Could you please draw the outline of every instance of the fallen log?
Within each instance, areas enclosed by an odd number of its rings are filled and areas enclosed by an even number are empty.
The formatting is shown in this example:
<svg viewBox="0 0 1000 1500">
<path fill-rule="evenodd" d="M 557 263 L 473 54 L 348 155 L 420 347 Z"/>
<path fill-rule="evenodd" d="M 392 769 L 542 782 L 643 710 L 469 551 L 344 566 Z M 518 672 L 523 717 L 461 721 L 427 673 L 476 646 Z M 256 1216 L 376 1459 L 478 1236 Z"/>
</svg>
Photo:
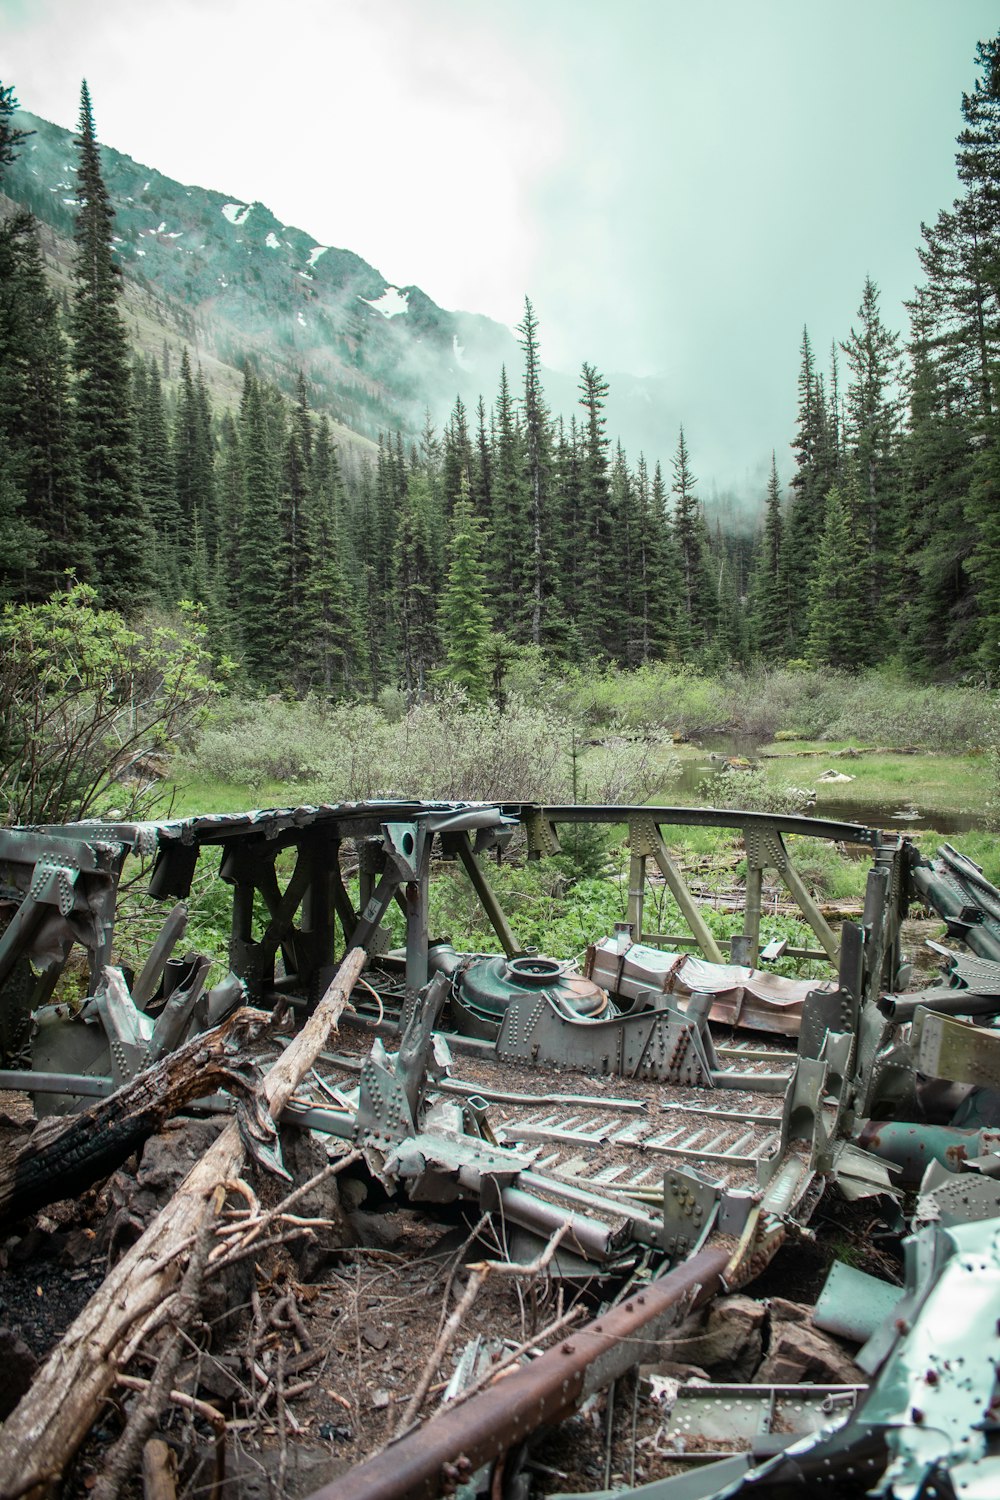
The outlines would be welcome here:
<svg viewBox="0 0 1000 1500">
<path fill-rule="evenodd" d="M 237 1123 L 231 1120 L 133 1247 L 123 1256 L 47 1358 L 31 1386 L 0 1431 L 0 1500 L 39 1499 L 50 1494 L 96 1417 L 102 1401 L 115 1383 L 119 1357 L 132 1330 L 155 1313 L 183 1275 L 188 1252 L 211 1213 L 214 1189 L 239 1175 L 246 1159 Z M 257 1094 L 273 1118 L 279 1116 L 336 1026 L 367 957 L 363 949 L 355 948 L 347 953 L 335 978 L 310 1019 L 262 1079 Z"/>
<path fill-rule="evenodd" d="M 0 1228 L 61 1198 L 75 1196 L 112 1173 L 172 1116 L 192 1101 L 233 1083 L 232 1061 L 271 1023 L 270 1013 L 243 1007 L 216 1028 L 195 1037 L 107 1097 L 76 1114 L 42 1121 L 24 1144 L 0 1163 Z"/>
</svg>

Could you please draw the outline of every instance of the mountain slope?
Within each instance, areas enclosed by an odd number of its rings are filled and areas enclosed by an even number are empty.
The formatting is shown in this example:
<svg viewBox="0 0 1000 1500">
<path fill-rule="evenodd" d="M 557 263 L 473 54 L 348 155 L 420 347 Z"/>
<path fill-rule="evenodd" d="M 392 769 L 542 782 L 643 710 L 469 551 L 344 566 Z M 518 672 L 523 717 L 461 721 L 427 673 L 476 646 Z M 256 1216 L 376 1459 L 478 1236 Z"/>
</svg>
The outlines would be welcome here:
<svg viewBox="0 0 1000 1500">
<path fill-rule="evenodd" d="M 289 388 L 299 369 L 306 375 L 315 403 L 352 431 L 369 437 L 386 428 L 419 429 L 427 405 L 437 411 L 459 391 L 493 389 L 501 361 L 518 358 L 510 332 L 486 318 L 445 312 L 416 287 L 393 288 L 376 269 L 347 249 L 323 246 L 301 229 L 281 224 L 262 203 L 243 204 L 217 191 L 182 185 L 108 147 L 102 147 L 102 166 L 116 217 L 116 250 L 130 288 L 129 310 L 145 296 L 159 305 L 159 319 L 204 355 L 234 367 L 250 354 L 264 373 Z M 50 231 L 44 248 L 58 275 L 68 271 L 75 210 L 75 150 L 71 133 L 21 110 L 18 123 L 35 131 L 4 178 L 7 197 L 29 208 Z"/>
</svg>

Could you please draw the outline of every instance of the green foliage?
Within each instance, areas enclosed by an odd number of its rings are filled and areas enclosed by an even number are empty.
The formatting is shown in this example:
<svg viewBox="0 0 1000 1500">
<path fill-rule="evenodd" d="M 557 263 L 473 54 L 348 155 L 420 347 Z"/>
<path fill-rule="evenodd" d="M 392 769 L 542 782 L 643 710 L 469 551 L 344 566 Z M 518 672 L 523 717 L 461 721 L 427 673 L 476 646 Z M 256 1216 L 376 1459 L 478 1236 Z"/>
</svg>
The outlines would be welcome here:
<svg viewBox="0 0 1000 1500">
<path fill-rule="evenodd" d="M 146 759 L 169 754 L 189 739 L 213 694 L 203 627 L 190 608 L 175 622 L 129 626 L 119 614 L 98 608 L 94 588 L 78 583 L 44 604 L 6 607 L 0 619 L 0 805 L 7 823 L 42 823 L 74 820 L 116 809 L 120 816 L 142 816 L 153 794 Z"/>
<path fill-rule="evenodd" d="M 436 675 L 440 683 L 449 684 L 465 692 L 472 703 L 485 704 L 489 682 L 489 649 L 491 634 L 490 616 L 486 606 L 486 573 L 483 561 L 484 541 L 481 524 L 474 513 L 467 493 L 463 490 L 455 503 L 451 518 L 452 532 L 449 547 L 449 564 L 438 612 L 438 630 L 444 651 L 444 660 Z"/>
<path fill-rule="evenodd" d="M 797 814 L 805 811 L 814 800 L 809 790 L 787 784 L 772 784 L 761 770 L 727 767 L 704 782 L 699 790 L 699 799 L 711 807 L 735 809 L 752 812 L 770 812 L 784 814 Z"/>
</svg>

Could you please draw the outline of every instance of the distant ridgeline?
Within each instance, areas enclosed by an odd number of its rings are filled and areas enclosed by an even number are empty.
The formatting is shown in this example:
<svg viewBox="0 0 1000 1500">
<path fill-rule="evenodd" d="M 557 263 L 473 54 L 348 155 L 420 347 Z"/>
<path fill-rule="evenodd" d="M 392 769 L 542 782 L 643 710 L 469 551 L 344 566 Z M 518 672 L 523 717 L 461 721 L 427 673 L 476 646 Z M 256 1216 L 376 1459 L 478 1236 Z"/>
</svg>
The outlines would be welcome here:
<svg viewBox="0 0 1000 1500">
<path fill-rule="evenodd" d="M 349 429 L 373 439 L 382 430 L 419 431 L 426 406 L 437 410 L 468 385 L 473 361 L 492 383 L 501 360 L 517 354 L 510 332 L 486 318 L 440 310 L 418 287 L 391 288 L 379 272 L 348 250 L 323 246 L 301 230 L 281 224 L 262 203 L 243 204 L 213 190 L 184 186 L 104 145 L 100 161 L 114 216 L 114 253 L 127 276 L 161 302 L 164 326 L 180 333 L 196 352 L 238 367 L 249 354 L 260 372 L 291 392 L 301 371 L 316 404 Z M 76 149 L 72 133 L 21 110 L 17 126 L 35 131 L 5 175 L 4 191 L 58 234 L 71 239 L 76 215 Z"/>
</svg>

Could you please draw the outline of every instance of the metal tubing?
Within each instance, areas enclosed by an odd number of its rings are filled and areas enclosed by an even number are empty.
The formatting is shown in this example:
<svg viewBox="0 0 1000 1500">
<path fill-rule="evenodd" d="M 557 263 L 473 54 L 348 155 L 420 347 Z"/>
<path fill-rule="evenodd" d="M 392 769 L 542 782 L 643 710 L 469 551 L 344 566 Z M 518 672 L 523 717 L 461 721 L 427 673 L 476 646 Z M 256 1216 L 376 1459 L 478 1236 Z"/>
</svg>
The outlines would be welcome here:
<svg viewBox="0 0 1000 1500">
<path fill-rule="evenodd" d="M 830 960 L 836 966 L 839 962 L 839 942 L 805 885 L 790 859 L 786 856 L 784 864 L 779 873 L 796 901 Z"/>
<path fill-rule="evenodd" d="M 671 859 L 658 829 L 653 856 L 698 943 L 701 953 L 711 962 L 723 964 L 725 959 L 681 875 Z"/>
<path fill-rule="evenodd" d="M 642 933 L 644 908 L 646 869 L 646 856 L 633 852 L 630 857 L 630 867 L 627 912 L 627 920 L 631 924 L 633 933 L 638 941 L 643 941 Z"/>
<path fill-rule="evenodd" d="M 534 1433 L 541 1426 L 564 1419 L 589 1393 L 603 1388 L 637 1364 L 653 1357 L 662 1338 L 676 1324 L 677 1316 L 711 1299 L 720 1289 L 729 1254 L 724 1250 L 707 1248 L 594 1321 L 568 1334 L 560 1343 L 459 1406 L 447 1408 L 371 1459 L 313 1494 L 308 1500 L 434 1500 L 448 1481 L 450 1468 L 460 1459 L 469 1473 Z"/>
<path fill-rule="evenodd" d="M 749 967 L 756 967 L 759 955 L 760 926 L 762 909 L 763 879 L 763 867 L 748 865 L 746 887 L 744 925 L 744 934 L 749 944 Z"/>
<path fill-rule="evenodd" d="M 46 916 L 54 909 L 28 895 L 21 903 L 0 939 L 0 987 L 4 984 Z"/>
<path fill-rule="evenodd" d="M 487 916 L 508 958 L 523 952 L 492 889 L 489 885 L 473 852 L 468 833 L 459 836 L 456 845 L 459 856 Z"/>
</svg>

